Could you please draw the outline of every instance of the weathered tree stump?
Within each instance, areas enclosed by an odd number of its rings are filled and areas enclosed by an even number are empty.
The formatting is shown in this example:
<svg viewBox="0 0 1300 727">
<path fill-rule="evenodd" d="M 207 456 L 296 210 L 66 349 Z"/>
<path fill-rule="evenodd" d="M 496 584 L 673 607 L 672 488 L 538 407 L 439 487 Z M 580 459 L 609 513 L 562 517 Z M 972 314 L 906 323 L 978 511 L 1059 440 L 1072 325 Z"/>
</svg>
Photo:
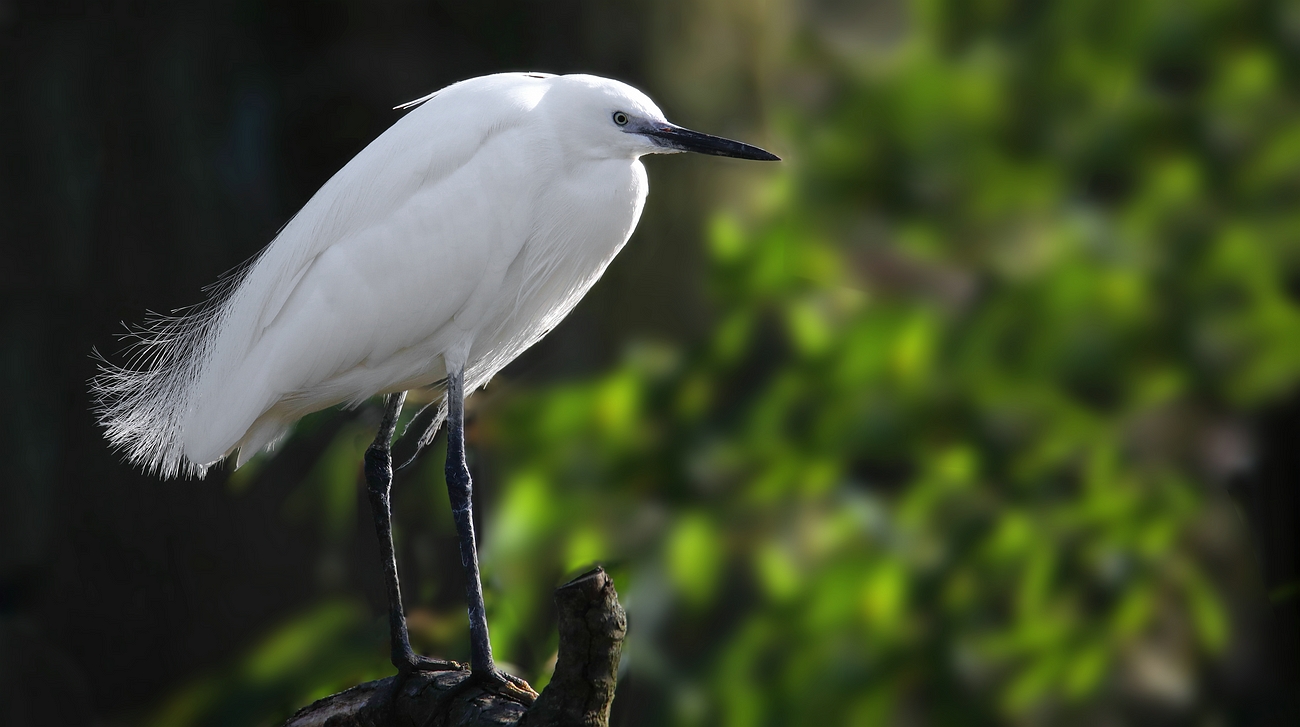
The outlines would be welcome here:
<svg viewBox="0 0 1300 727">
<path fill-rule="evenodd" d="M 549 684 L 531 706 L 471 684 L 469 670 L 411 674 L 404 679 L 396 676 L 363 684 L 322 699 L 300 710 L 286 722 L 285 727 L 606 727 L 614 694 L 621 647 L 626 631 L 626 617 L 609 576 L 599 567 L 557 588 L 559 651 L 555 672 Z"/>
</svg>

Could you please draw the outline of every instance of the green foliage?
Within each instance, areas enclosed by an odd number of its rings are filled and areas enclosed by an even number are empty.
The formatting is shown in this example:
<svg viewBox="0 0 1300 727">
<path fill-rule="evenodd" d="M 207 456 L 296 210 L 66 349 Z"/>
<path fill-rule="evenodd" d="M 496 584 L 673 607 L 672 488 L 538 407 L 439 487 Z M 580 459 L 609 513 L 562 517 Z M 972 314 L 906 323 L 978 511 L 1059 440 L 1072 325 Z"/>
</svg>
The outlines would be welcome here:
<svg viewBox="0 0 1300 727">
<path fill-rule="evenodd" d="M 1139 695 L 1175 710 L 1220 710 L 1197 686 L 1233 635 L 1202 535 L 1225 504 L 1212 485 L 1233 464 L 1205 445 L 1236 416 L 1288 392 L 1300 376 L 1300 310 L 1287 286 L 1296 266 L 1296 90 L 1281 69 L 1295 63 L 1296 39 L 1277 35 L 1267 6 L 1206 2 L 1000 4 L 916 3 L 911 31 L 894 47 L 863 60 L 804 34 L 792 64 L 824 90 L 813 106 L 777 108 L 789 161 L 763 194 L 767 208 L 754 219 L 719 213 L 710 224 L 711 281 L 719 324 L 708 342 L 635 348 L 622 368 L 600 379 L 517 396 L 490 415 L 494 453 L 510 463 L 507 492 L 548 513 L 525 524 L 508 508 L 487 526 L 487 567 L 509 594 L 544 592 L 577 552 L 628 564 L 632 672 L 655 681 L 675 699 L 661 720 L 683 724 L 982 723 L 1036 721 L 1088 723 Z"/>
</svg>

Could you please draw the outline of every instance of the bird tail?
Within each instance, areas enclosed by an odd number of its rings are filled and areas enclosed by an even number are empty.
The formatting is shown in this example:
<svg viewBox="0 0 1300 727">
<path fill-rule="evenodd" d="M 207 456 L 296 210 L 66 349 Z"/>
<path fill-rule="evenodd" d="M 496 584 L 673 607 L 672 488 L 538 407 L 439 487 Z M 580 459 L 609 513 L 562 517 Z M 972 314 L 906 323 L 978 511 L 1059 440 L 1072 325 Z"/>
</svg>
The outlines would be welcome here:
<svg viewBox="0 0 1300 727">
<path fill-rule="evenodd" d="M 203 303 L 176 311 L 172 315 L 152 314 L 141 327 L 129 327 L 120 338 L 129 342 L 126 350 L 127 362 L 121 366 L 112 364 L 96 349 L 91 355 L 100 362 L 99 373 L 90 380 L 90 390 L 95 402 L 93 410 L 112 448 L 123 453 L 126 459 L 149 473 L 167 479 L 175 477 L 203 477 L 214 462 L 199 463 L 190 460 L 184 455 L 183 424 L 193 404 L 194 388 L 210 355 L 211 342 L 225 315 L 229 298 L 252 265 L 245 265 L 233 271 L 208 289 L 209 298 Z"/>
</svg>

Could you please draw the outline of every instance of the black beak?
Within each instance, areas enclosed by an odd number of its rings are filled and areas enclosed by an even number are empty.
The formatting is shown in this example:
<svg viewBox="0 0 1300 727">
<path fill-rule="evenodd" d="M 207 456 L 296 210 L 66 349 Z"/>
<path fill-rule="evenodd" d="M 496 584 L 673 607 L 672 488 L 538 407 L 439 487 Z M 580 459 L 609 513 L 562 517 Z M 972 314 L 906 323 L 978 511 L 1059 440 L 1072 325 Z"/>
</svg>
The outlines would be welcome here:
<svg viewBox="0 0 1300 727">
<path fill-rule="evenodd" d="M 736 141 L 694 131 L 670 124 L 655 123 L 651 128 L 639 131 L 661 146 L 682 151 L 751 160 L 768 161 L 780 161 L 779 157 L 758 147 Z"/>
</svg>

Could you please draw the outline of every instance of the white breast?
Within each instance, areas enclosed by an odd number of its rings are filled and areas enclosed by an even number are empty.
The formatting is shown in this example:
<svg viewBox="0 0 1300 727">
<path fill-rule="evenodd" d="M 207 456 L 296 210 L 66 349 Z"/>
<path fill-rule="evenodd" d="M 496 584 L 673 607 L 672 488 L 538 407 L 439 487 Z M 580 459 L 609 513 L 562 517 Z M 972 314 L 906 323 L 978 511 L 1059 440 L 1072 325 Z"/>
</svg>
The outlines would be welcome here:
<svg viewBox="0 0 1300 727">
<path fill-rule="evenodd" d="M 648 191 L 647 173 L 639 160 L 605 160 L 582 165 L 564 177 L 564 183 L 551 185 L 540 191 L 534 214 L 534 229 L 517 258 L 513 261 L 491 306 L 477 328 L 466 366 L 470 390 L 483 385 L 503 367 L 561 322 L 603 273 L 632 234 L 641 214 Z"/>
</svg>

